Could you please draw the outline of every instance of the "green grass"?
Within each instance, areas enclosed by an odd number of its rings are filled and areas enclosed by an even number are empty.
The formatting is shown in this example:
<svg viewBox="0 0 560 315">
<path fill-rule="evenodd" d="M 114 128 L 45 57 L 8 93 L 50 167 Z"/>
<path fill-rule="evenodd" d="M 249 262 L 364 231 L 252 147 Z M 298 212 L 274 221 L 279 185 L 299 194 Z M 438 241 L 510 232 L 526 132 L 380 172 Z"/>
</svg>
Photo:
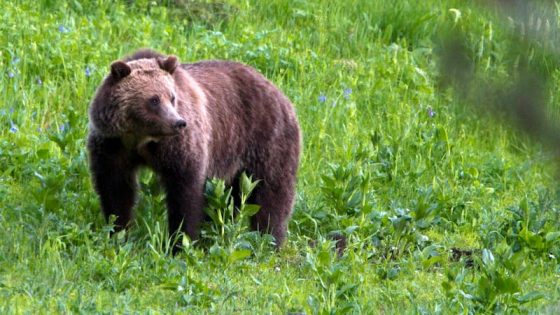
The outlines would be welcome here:
<svg viewBox="0 0 560 315">
<path fill-rule="evenodd" d="M 86 3 L 45 1 L 0 1 L 0 28 L 0 313 L 295 313 L 318 314 L 343 313 L 557 313 L 560 309 L 560 231 L 556 157 L 543 145 L 504 122 L 511 109 L 498 107 L 502 112 L 489 116 L 492 98 L 465 97 L 445 86 L 447 71 L 438 64 L 443 36 L 453 30 L 461 33 L 466 56 L 480 85 L 509 85 L 523 74 L 521 64 L 528 64 L 547 79 L 547 109 L 551 117 L 558 117 L 558 61 L 553 34 L 521 41 L 513 30 L 517 25 L 496 9 L 482 8 L 464 1 L 269 1 L 234 1 L 208 3 L 204 1 L 135 1 Z M 227 238 L 218 238 L 220 226 L 210 225 L 203 230 L 207 244 L 198 247 L 185 240 L 186 250 L 175 257 L 168 254 L 164 200 L 154 175 L 146 170 L 139 179 L 142 190 L 136 213 L 136 224 L 127 235 L 108 236 L 112 226 L 105 224 L 89 178 L 85 141 L 87 133 L 87 107 L 110 62 L 143 46 L 178 55 L 185 62 L 207 59 L 233 59 L 252 65 L 278 85 L 295 104 L 305 139 L 298 181 L 298 194 L 287 243 L 278 254 L 268 245 L 268 239 L 247 232 L 239 222 L 226 222 Z M 336 232 L 348 237 L 347 251 L 337 258 L 330 235 Z M 556 29 L 558 12 L 553 6 L 550 24 Z M 471 255 L 455 258 L 453 252 L 472 251 Z"/>
</svg>

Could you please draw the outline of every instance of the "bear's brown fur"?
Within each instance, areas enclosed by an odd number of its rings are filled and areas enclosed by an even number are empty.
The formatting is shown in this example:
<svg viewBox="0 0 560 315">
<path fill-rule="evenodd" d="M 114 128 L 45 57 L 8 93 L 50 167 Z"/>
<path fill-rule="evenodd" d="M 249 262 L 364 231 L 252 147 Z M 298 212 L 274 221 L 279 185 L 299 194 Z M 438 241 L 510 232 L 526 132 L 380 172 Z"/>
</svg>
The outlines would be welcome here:
<svg viewBox="0 0 560 315">
<path fill-rule="evenodd" d="M 148 166 L 158 174 L 165 189 L 170 234 L 180 229 L 193 239 L 197 238 L 205 204 L 203 190 L 206 178 L 220 177 L 229 183 L 234 183 L 243 171 L 261 180 L 253 193 L 251 202 L 261 205 L 261 210 L 251 218 L 252 229 L 273 234 L 279 247 L 284 240 L 293 204 L 301 141 L 299 127 L 292 104 L 275 86 L 255 70 L 240 63 L 225 61 L 206 61 L 189 64 L 180 64 L 175 56 L 166 57 L 150 50 L 141 50 L 130 57 L 112 64 L 110 73 L 101 84 L 90 106 L 90 125 L 88 148 L 94 187 L 99 195 L 104 216 L 116 215 L 116 230 L 127 228 L 131 218 L 137 190 L 136 171 L 140 166 Z"/>
</svg>

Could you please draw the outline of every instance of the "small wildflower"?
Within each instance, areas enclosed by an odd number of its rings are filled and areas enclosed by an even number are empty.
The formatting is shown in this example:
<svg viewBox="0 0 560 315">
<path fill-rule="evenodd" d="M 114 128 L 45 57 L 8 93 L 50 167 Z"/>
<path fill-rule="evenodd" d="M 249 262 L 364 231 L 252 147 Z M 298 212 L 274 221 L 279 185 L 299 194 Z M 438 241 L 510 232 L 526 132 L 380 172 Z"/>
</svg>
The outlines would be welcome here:
<svg viewBox="0 0 560 315">
<path fill-rule="evenodd" d="M 394 43 L 390 44 L 392 45 L 388 45 L 390 46 L 388 47 L 390 51 L 396 51 L 400 50 L 400 46 L 398 44 Z"/>
<path fill-rule="evenodd" d="M 58 27 L 58 31 L 62 33 L 67 33 L 70 31 L 63 25 L 59 25 Z"/>
<path fill-rule="evenodd" d="M 8 73 L 8 77 L 10 78 L 14 78 L 15 77 L 15 73 L 11 71 Z"/>
<path fill-rule="evenodd" d="M 318 101 L 321 103 L 324 103 L 327 99 L 328 98 L 324 95 L 322 94 L 318 97 Z"/>
<path fill-rule="evenodd" d="M 349 99 L 350 94 L 351 96 L 352 90 L 351 88 L 347 88 L 345 89 L 344 90 L 344 97 L 347 99 Z"/>
<path fill-rule="evenodd" d="M 91 75 L 91 70 L 89 66 L 86 66 L 85 71 L 85 73 L 86 77 L 90 77 Z"/>
<path fill-rule="evenodd" d="M 20 59 L 19 57 L 14 57 L 11 62 L 12 64 L 16 64 L 19 63 Z"/>
<path fill-rule="evenodd" d="M 18 132 L 18 130 L 17 125 L 12 122 L 14 121 L 10 121 L 11 126 L 10 128 L 10 132 L 14 133 Z"/>
<path fill-rule="evenodd" d="M 10 114 L 13 114 L 14 110 L 14 107 L 11 107 L 9 110 Z"/>
<path fill-rule="evenodd" d="M 37 77 L 36 80 L 36 84 L 40 86 L 43 84 L 43 83 L 40 77 Z"/>
<path fill-rule="evenodd" d="M 436 114 L 431 107 L 428 107 L 427 109 L 427 113 L 430 118 L 433 118 Z"/>
<path fill-rule="evenodd" d="M 60 132 L 63 133 L 68 129 L 69 125 L 68 123 L 66 123 L 62 124 L 59 128 Z"/>
</svg>

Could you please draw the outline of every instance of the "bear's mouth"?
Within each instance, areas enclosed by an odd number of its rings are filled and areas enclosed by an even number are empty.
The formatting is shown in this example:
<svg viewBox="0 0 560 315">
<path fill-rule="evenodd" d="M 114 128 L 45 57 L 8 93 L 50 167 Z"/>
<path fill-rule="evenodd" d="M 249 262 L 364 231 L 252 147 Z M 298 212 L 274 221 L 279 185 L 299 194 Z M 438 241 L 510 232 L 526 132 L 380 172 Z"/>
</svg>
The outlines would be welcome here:
<svg viewBox="0 0 560 315">
<path fill-rule="evenodd" d="M 173 128 L 173 125 L 169 123 L 162 123 L 150 125 L 144 124 L 143 128 L 138 128 L 138 134 L 142 137 L 151 137 L 158 138 L 169 137 L 173 137 L 182 133 L 182 129 Z"/>
<path fill-rule="evenodd" d="M 174 137 L 179 135 L 180 133 L 181 135 L 181 130 L 177 130 L 173 129 L 170 128 L 169 130 L 161 131 L 153 133 L 149 133 L 147 137 L 159 138 L 168 137 Z"/>
<path fill-rule="evenodd" d="M 138 145 L 137 143 L 137 148 L 140 148 L 152 142 L 155 143 L 159 142 L 161 139 L 161 137 L 156 137 L 148 136 L 144 138 L 139 140 Z"/>
</svg>

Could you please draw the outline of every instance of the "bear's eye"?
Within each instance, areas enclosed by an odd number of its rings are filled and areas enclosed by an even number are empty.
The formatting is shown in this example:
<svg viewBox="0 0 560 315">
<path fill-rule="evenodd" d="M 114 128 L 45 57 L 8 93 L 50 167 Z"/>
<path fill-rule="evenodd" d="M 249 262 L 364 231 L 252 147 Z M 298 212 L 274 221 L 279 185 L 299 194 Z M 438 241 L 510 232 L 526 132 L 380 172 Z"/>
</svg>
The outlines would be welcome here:
<svg viewBox="0 0 560 315">
<path fill-rule="evenodd" d="M 158 96 L 154 96 L 149 99 L 149 105 L 153 107 L 158 107 L 160 104 L 160 98 Z"/>
<path fill-rule="evenodd" d="M 176 99 L 175 95 L 172 95 L 170 100 L 172 101 L 170 102 L 174 104 Z"/>
</svg>

